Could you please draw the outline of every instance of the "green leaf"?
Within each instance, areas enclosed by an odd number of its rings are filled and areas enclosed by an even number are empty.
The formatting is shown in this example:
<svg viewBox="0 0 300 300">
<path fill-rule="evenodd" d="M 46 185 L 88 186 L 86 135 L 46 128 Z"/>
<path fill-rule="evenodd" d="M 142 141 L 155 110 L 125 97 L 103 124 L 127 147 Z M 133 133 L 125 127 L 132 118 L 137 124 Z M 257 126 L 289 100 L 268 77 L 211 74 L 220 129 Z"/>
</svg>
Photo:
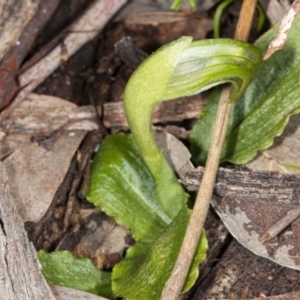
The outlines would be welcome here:
<svg viewBox="0 0 300 300">
<path fill-rule="evenodd" d="M 155 192 L 155 181 L 144 161 L 132 136 L 119 133 L 115 135 L 106 137 L 95 156 L 92 166 L 90 183 L 87 195 L 88 200 L 98 206 L 109 215 L 114 216 L 119 223 L 132 230 L 132 234 L 137 240 L 137 244 L 129 249 L 124 260 L 113 268 L 113 289 L 115 293 L 128 299 L 159 299 L 162 289 L 173 266 L 183 238 L 190 212 L 185 203 L 181 205 L 180 213 L 172 219 L 166 214 Z M 197 251 L 187 284 L 188 289 L 197 278 L 198 264 L 204 260 L 207 247 L 207 242 L 204 235 Z M 180 194 L 172 202 L 186 201 L 186 195 Z M 168 190 L 179 184 L 175 181 L 174 185 L 169 185 Z M 150 290 L 155 296 L 154 298 L 147 294 Z M 169 202 L 170 208 L 173 203 Z M 183 195 L 185 199 L 179 198 Z"/>
<path fill-rule="evenodd" d="M 237 164 L 242 164 L 247 162 L 255 156 L 258 150 L 262 150 L 271 146 L 273 142 L 273 138 L 281 134 L 288 121 L 290 115 L 300 112 L 300 89 L 299 80 L 300 58 L 300 42 L 299 38 L 300 22 L 300 18 L 297 16 L 289 33 L 287 42 L 282 50 L 275 52 L 268 60 L 263 62 L 257 75 L 239 100 L 234 105 L 229 127 L 222 155 L 222 161 L 230 161 Z M 194 159 L 198 164 L 203 164 L 206 159 L 210 141 L 213 124 L 216 113 L 218 98 L 218 92 L 215 92 L 201 116 L 197 124 L 193 128 L 190 140 L 192 144 L 191 150 Z M 265 52 L 277 29 L 273 28 L 259 39 L 255 44 L 262 52 Z"/>
<path fill-rule="evenodd" d="M 180 249 L 190 215 L 191 211 L 184 206 L 180 212 L 173 221 L 156 240 L 151 243 L 139 243 L 129 249 L 125 260 L 116 265 L 113 272 L 113 289 L 116 294 L 125 296 L 126 299 L 134 300 L 147 299 L 160 299 L 161 293 L 166 283 L 170 276 L 178 254 Z M 207 248 L 207 241 L 203 233 L 202 234 L 189 275 L 184 287 L 183 292 L 189 289 L 194 283 L 198 276 L 198 264 L 205 259 Z M 123 276 L 126 274 L 130 274 L 130 276 Z"/>
<path fill-rule="evenodd" d="M 109 215 L 114 217 L 118 223 L 131 230 L 135 239 L 146 242 L 153 241 L 172 220 L 164 211 L 155 192 L 155 181 L 149 170 L 145 164 L 135 143 L 132 137 L 121 133 L 115 135 L 109 136 L 101 143 L 100 148 L 93 160 L 90 179 L 89 188 L 87 194 L 87 199 L 95 205 L 100 207 Z M 175 197 L 174 202 L 177 202 Z"/>
<path fill-rule="evenodd" d="M 91 293 L 111 299 L 115 299 L 111 287 L 111 272 L 106 272 L 98 270 L 90 260 L 86 258 L 79 259 L 74 257 L 72 253 L 68 251 L 58 251 L 50 253 L 43 251 L 38 251 L 38 257 L 42 267 L 42 271 L 43 275 L 47 281 L 52 284 L 71 288 Z"/>
</svg>

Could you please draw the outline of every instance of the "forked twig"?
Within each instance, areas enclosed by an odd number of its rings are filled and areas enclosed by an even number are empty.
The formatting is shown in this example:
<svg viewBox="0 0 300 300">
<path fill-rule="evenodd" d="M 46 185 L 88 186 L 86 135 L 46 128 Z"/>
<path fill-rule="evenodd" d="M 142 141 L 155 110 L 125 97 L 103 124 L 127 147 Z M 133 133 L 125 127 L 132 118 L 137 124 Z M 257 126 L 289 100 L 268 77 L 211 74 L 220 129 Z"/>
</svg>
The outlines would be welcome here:
<svg viewBox="0 0 300 300">
<path fill-rule="evenodd" d="M 163 290 L 161 300 L 174 300 L 179 298 L 183 286 L 191 264 L 207 215 L 209 207 L 221 155 L 222 149 L 226 135 L 232 105 L 228 100 L 231 87 L 227 86 L 223 88 L 219 103 L 215 124 L 206 165 L 203 177 L 194 207 L 189 221 L 184 239 L 176 262 L 170 277 Z M 246 41 L 248 38 L 257 1 L 249 0 L 244 0 L 234 37 L 236 39 Z"/>
</svg>

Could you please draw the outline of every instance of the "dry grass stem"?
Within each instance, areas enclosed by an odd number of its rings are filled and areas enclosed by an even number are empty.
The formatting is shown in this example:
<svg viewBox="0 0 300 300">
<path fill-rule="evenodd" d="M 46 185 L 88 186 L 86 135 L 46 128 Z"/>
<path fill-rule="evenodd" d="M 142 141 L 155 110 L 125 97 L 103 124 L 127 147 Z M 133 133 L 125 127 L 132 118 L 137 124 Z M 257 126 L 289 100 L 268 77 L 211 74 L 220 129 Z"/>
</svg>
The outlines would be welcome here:
<svg viewBox="0 0 300 300">
<path fill-rule="evenodd" d="M 216 175 L 227 130 L 232 105 L 228 100 L 230 91 L 230 87 L 226 86 L 222 91 L 220 99 L 208 156 L 203 177 L 194 207 L 178 257 L 170 277 L 164 288 L 161 299 L 164 300 L 174 300 L 179 298 L 182 289 L 192 261 L 206 218 L 210 204 Z M 244 0 L 241 11 L 234 38 L 240 40 L 246 41 L 248 38 L 257 1 L 249 0 Z"/>
</svg>

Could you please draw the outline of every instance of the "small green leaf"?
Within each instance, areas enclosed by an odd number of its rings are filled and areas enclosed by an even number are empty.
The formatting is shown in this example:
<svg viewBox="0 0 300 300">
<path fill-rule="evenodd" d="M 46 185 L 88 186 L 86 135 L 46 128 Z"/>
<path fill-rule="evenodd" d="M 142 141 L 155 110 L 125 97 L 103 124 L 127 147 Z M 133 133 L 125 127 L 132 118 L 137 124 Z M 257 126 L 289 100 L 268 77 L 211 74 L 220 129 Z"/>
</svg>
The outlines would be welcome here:
<svg viewBox="0 0 300 300">
<path fill-rule="evenodd" d="M 300 58 L 300 42 L 299 38 L 300 22 L 299 16 L 294 21 L 286 43 L 283 49 L 274 53 L 271 58 L 263 62 L 257 75 L 239 100 L 234 105 L 232 114 L 222 155 L 222 161 L 230 161 L 237 164 L 241 164 L 246 163 L 254 157 L 258 150 L 262 150 L 271 146 L 273 142 L 273 138 L 281 134 L 288 121 L 290 115 L 300 112 L 300 89 L 299 80 Z M 192 144 L 191 150 L 194 160 L 199 164 L 203 164 L 207 157 L 213 124 L 217 110 L 218 92 L 215 92 L 209 101 L 198 122 L 193 128 L 190 140 Z M 277 29 L 273 28 L 259 39 L 255 44 L 262 52 L 265 52 Z"/>
<path fill-rule="evenodd" d="M 129 249 L 124 260 L 113 268 L 113 286 L 114 292 L 128 300 L 137 297 L 141 299 L 159 299 L 162 289 L 175 262 L 184 235 L 190 212 L 185 203 L 186 195 L 180 194 L 169 203 L 170 207 L 177 201 L 182 202 L 180 213 L 172 219 L 166 214 L 156 194 L 156 183 L 145 163 L 132 136 L 119 133 L 105 138 L 95 156 L 92 166 L 90 183 L 87 195 L 88 200 L 98 206 L 109 215 L 114 216 L 117 221 L 124 226 L 131 229 L 133 235 L 137 240 L 137 244 Z M 204 260 L 207 249 L 207 242 L 205 236 L 203 235 L 194 259 L 194 264 L 191 269 L 189 279 L 186 286 L 190 287 L 196 279 L 198 270 L 198 264 Z M 179 183 L 176 181 L 167 187 L 172 190 Z M 149 295 L 156 295 L 154 298 Z"/>
<path fill-rule="evenodd" d="M 42 267 L 42 271 L 43 275 L 47 281 L 52 284 L 71 288 L 91 293 L 111 299 L 115 299 L 111 287 L 111 272 L 106 272 L 98 270 L 90 260 L 86 258 L 79 259 L 74 257 L 72 253 L 67 251 L 58 251 L 50 253 L 43 251 L 38 251 L 38 257 Z"/>
<path fill-rule="evenodd" d="M 125 260 L 116 265 L 113 272 L 113 289 L 116 295 L 124 296 L 129 300 L 151 299 L 156 300 L 160 299 L 161 294 L 165 284 L 169 278 L 179 252 L 189 219 L 191 212 L 185 205 L 174 220 L 164 231 L 158 238 L 151 243 L 139 243 L 129 249 Z M 199 242 L 190 272 L 184 287 L 183 292 L 187 291 L 194 283 L 198 276 L 198 264 L 205 259 L 208 245 L 203 233 Z M 130 274 L 130 276 L 123 276 L 126 274 Z"/>
<path fill-rule="evenodd" d="M 155 181 L 149 170 L 145 164 L 135 143 L 132 137 L 121 133 L 115 135 L 109 136 L 101 143 L 100 148 L 93 160 L 90 179 L 89 187 L 86 198 L 96 206 L 98 206 L 109 215 L 114 217 L 118 223 L 131 230 L 135 239 L 147 242 L 152 240 L 158 236 L 167 225 L 172 221 L 169 216 L 165 213 L 157 197 L 155 190 Z"/>
</svg>

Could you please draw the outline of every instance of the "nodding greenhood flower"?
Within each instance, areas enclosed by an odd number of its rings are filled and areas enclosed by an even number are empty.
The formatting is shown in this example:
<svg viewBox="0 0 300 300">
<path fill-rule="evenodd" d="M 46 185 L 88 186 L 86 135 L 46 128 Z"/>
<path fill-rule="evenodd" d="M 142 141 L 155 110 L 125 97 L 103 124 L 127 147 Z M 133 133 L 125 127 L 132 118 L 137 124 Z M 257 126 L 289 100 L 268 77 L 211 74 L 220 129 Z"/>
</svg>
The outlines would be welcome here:
<svg viewBox="0 0 300 300">
<path fill-rule="evenodd" d="M 232 83 L 230 101 L 235 101 L 245 89 L 255 75 L 262 60 L 260 51 L 254 46 L 245 42 L 228 39 L 199 40 L 193 41 L 192 37 L 185 36 L 162 47 L 146 59 L 132 75 L 125 89 L 124 102 L 127 119 L 134 138 L 146 163 L 157 183 L 157 192 L 162 204 L 169 203 L 165 198 L 176 197 L 177 190 L 168 191 L 168 182 L 173 182 L 177 180 L 157 146 L 152 130 L 151 117 L 154 108 L 159 102 L 185 96 L 193 95 L 223 83 Z M 171 218 L 178 213 L 180 207 L 168 208 Z"/>
</svg>

